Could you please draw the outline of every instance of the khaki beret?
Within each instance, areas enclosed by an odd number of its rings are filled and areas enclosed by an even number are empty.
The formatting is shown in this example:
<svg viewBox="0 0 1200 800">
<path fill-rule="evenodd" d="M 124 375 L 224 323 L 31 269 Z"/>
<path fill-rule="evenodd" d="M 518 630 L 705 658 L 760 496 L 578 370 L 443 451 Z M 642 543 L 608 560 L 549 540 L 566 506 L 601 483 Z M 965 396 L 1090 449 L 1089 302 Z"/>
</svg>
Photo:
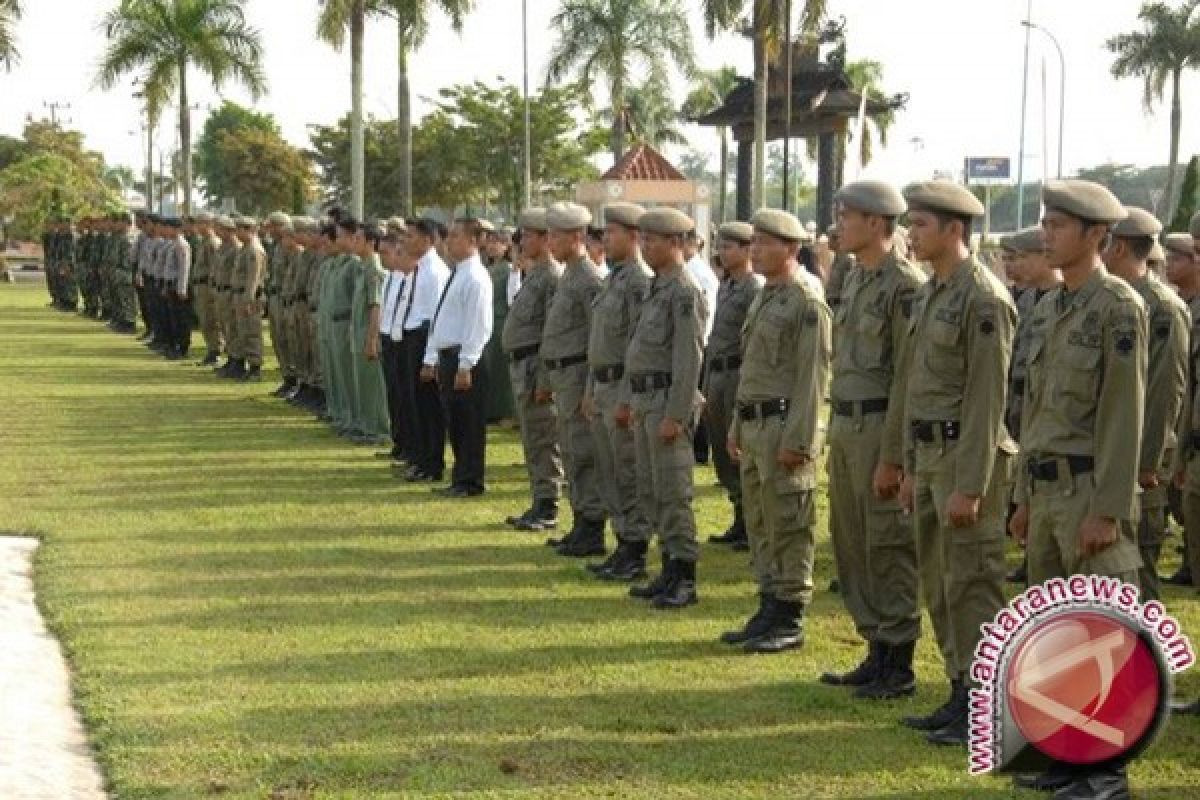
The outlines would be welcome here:
<svg viewBox="0 0 1200 800">
<path fill-rule="evenodd" d="M 291 229 L 293 225 L 292 217 L 281 211 L 276 211 L 267 216 L 267 224 L 277 226 L 286 229 Z"/>
<path fill-rule="evenodd" d="M 1127 218 L 1127 211 L 1117 198 L 1105 187 L 1095 182 L 1073 179 L 1048 182 L 1043 190 L 1043 202 L 1047 209 L 1060 211 L 1090 222 L 1106 224 L 1116 223 Z"/>
<path fill-rule="evenodd" d="M 397 233 L 404 232 L 407 228 L 407 223 L 404 218 L 397 216 L 393 216 L 386 221 L 386 227 L 390 233 Z"/>
<path fill-rule="evenodd" d="M 586 207 L 574 203 L 564 202 L 552 204 L 547 211 L 547 226 L 549 230 L 565 231 L 584 230 L 592 223 L 592 215 Z"/>
<path fill-rule="evenodd" d="M 546 232 L 548 228 L 547 223 L 547 213 L 546 209 L 539 207 L 531 207 L 522 211 L 518 216 L 518 228 L 540 232 Z"/>
<path fill-rule="evenodd" d="M 1045 249 L 1045 244 L 1041 228 L 1037 226 L 1032 226 L 1001 236 L 1000 243 L 1002 248 L 1021 254 L 1042 253 Z"/>
<path fill-rule="evenodd" d="M 640 227 L 643 232 L 661 235 L 686 235 L 694 230 L 694 222 L 690 217 L 681 211 L 668 207 L 659 207 L 646 211 L 639 220 Z"/>
<path fill-rule="evenodd" d="M 777 209 L 763 208 L 754 213 L 751 222 L 754 230 L 759 230 L 781 239 L 794 242 L 801 242 L 808 238 L 808 232 L 795 216 L 788 212 Z"/>
<path fill-rule="evenodd" d="M 247 216 L 238 216 L 235 221 L 238 228 L 251 229 L 256 229 L 259 227 L 259 223 L 255 218 Z"/>
<path fill-rule="evenodd" d="M 1194 238 L 1200 238 L 1200 210 L 1191 217 L 1189 224 L 1189 233 Z"/>
<path fill-rule="evenodd" d="M 1187 233 L 1170 233 L 1165 238 L 1164 243 L 1164 247 L 1169 251 L 1184 255 L 1191 256 L 1195 256 L 1194 244 L 1194 240 L 1191 234 Z"/>
<path fill-rule="evenodd" d="M 616 223 L 631 228 L 638 228 L 640 219 L 646 212 L 644 208 L 632 203 L 614 203 L 605 206 L 603 210 L 603 216 L 606 223 Z"/>
<path fill-rule="evenodd" d="M 985 211 L 983 204 L 965 186 L 949 181 L 936 180 L 911 184 L 903 190 L 903 196 L 910 210 L 930 211 L 969 217 L 976 217 L 984 215 Z"/>
<path fill-rule="evenodd" d="M 858 181 L 843 186 L 835 195 L 835 202 L 860 212 L 888 217 L 898 217 L 907 210 L 907 205 L 902 194 L 893 185 L 879 181 Z"/>
<path fill-rule="evenodd" d="M 748 244 L 752 242 L 754 227 L 748 223 L 737 221 L 722 224 L 718 230 L 718 238 L 731 240 L 743 244 Z"/>
<path fill-rule="evenodd" d="M 480 230 L 486 233 L 494 233 L 496 229 L 493 223 L 489 220 L 481 218 L 477 220 Z"/>
<path fill-rule="evenodd" d="M 1127 215 L 1124 219 L 1117 223 L 1113 230 L 1113 234 L 1118 237 L 1127 238 L 1156 237 L 1161 231 L 1162 225 L 1153 214 L 1141 208 L 1127 206 L 1125 210 Z"/>
<path fill-rule="evenodd" d="M 215 220 L 217 227 L 231 230 L 236 228 L 236 225 L 232 217 L 225 215 L 218 215 Z"/>
<path fill-rule="evenodd" d="M 1155 241 L 1147 260 L 1149 263 L 1165 263 L 1166 259 L 1166 252 L 1161 243 Z"/>
<path fill-rule="evenodd" d="M 197 223 L 210 223 L 214 221 L 214 215 L 210 212 L 201 210 L 195 213 L 194 218 Z"/>
</svg>

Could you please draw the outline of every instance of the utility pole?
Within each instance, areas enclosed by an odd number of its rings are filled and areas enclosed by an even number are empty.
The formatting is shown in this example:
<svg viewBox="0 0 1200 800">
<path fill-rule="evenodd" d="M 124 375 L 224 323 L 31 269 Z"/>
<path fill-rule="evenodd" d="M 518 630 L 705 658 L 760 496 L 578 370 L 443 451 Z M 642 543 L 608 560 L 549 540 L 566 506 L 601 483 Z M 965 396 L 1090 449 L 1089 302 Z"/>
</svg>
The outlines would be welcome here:
<svg viewBox="0 0 1200 800">
<path fill-rule="evenodd" d="M 1025 29 L 1024 56 L 1022 82 L 1022 93 L 1020 117 L 1020 138 L 1018 162 L 1018 177 L 1016 226 L 1018 230 L 1023 229 L 1025 138 L 1029 56 L 1031 33 L 1031 24 Z M 1025 21 L 1032 21 L 1032 10 L 1033 0 L 1028 0 Z"/>
<path fill-rule="evenodd" d="M 523 209 L 531 206 L 531 135 L 529 87 L 528 42 L 527 0 L 522 0 L 522 36 L 523 70 L 524 127 L 523 140 Z"/>
<path fill-rule="evenodd" d="M 49 110 L 51 121 L 54 128 L 59 126 L 58 110 L 71 110 L 71 103 L 61 103 L 56 101 L 52 102 L 47 102 L 43 101 L 43 107 Z"/>
<path fill-rule="evenodd" d="M 793 56 L 792 31 L 792 0 L 785 0 L 784 5 L 785 12 L 784 91 L 785 95 L 784 101 L 782 192 L 782 207 L 784 211 L 791 211 L 790 148 L 791 144 Z"/>
</svg>

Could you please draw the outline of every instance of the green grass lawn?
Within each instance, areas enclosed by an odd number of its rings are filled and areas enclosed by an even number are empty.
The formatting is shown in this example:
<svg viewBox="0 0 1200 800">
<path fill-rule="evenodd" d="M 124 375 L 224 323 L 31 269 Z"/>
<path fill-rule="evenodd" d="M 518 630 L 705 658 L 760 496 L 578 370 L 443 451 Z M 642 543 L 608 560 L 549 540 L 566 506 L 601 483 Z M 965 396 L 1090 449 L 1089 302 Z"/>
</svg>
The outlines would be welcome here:
<svg viewBox="0 0 1200 800">
<path fill-rule="evenodd" d="M 35 572 L 43 609 L 69 654 L 78 702 L 112 788 L 119 798 L 621 797 L 626 798 L 991 798 L 1017 796 L 1006 779 L 967 776 L 964 751 L 932 748 L 895 723 L 898 716 L 939 703 L 945 690 L 935 649 L 928 637 L 919 645 L 921 687 L 915 699 L 868 705 L 815 681 L 822 669 L 856 664 L 861 649 L 837 596 L 824 592 L 833 569 L 824 526 L 806 648 L 777 657 L 749 657 L 714 643 L 718 634 L 751 610 L 753 590 L 742 555 L 706 546 L 700 567 L 701 605 L 678 614 L 655 613 L 542 546 L 541 537 L 507 530 L 502 517 L 526 506 L 519 445 L 509 431 L 490 434 L 489 495 L 475 502 L 436 501 L 427 488 L 398 483 L 368 449 L 345 444 L 305 414 L 264 396 L 274 384 L 233 385 L 187 363 L 167 363 L 97 322 L 49 310 L 41 287 L 0 285 L 0 521 L 0 528 L 43 537 Z M 1200 723 L 1176 719 L 1131 776 L 1140 797 L 1200 797 Z M 701 533 L 723 530 L 727 509 L 708 468 L 697 471 Z M 1200 599 L 1174 590 L 1166 598 L 1195 640 L 1200 640 Z M 1200 694 L 1200 677 L 1194 671 L 1179 681 L 1188 696 Z M 1167 569 L 1178 563 L 1172 538 Z"/>
</svg>

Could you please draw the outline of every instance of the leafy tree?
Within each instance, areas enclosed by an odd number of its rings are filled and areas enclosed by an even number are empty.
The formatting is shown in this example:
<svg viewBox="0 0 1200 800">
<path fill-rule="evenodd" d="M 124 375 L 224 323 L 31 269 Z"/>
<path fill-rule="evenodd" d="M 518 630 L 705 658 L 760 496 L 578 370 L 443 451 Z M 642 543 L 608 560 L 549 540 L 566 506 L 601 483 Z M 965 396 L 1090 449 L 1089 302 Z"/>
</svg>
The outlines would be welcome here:
<svg viewBox="0 0 1200 800">
<path fill-rule="evenodd" d="M 697 72 L 694 82 L 683 107 L 683 115 L 690 118 L 699 117 L 714 110 L 720 106 L 741 80 L 732 66 L 725 66 L 717 70 Z M 721 126 L 716 129 L 720 142 L 720 156 L 719 181 L 714 187 L 719 186 L 717 222 L 727 221 L 726 208 L 726 198 L 728 182 L 729 154 L 728 128 Z"/>
<path fill-rule="evenodd" d="M 1120 34 L 1109 39 L 1106 45 L 1116 57 L 1110 70 L 1116 78 L 1137 77 L 1143 80 L 1143 107 L 1150 114 L 1155 104 L 1162 101 L 1168 80 L 1171 85 L 1170 142 L 1167 179 L 1164 200 L 1160 210 L 1160 218 L 1166 221 L 1173 217 L 1177 181 L 1182 113 L 1181 83 L 1184 71 L 1200 67 L 1200 0 L 1188 0 L 1176 9 L 1162 2 L 1146 2 L 1137 15 L 1144 25 L 1142 30 Z"/>
<path fill-rule="evenodd" d="M 163 98 L 178 93 L 180 142 L 185 155 L 182 173 L 184 214 L 191 213 L 192 163 L 191 110 L 188 89 L 188 69 L 197 70 L 207 76 L 218 91 L 232 79 L 245 85 L 256 99 L 266 91 L 266 81 L 262 66 L 262 44 L 260 32 L 247 23 L 244 12 L 245 0 L 121 0 L 103 17 L 102 28 L 109 41 L 98 70 L 97 83 L 104 89 L 112 89 L 123 76 L 135 72 L 142 73 L 145 94 L 152 107 L 159 106 Z"/>
<path fill-rule="evenodd" d="M 8 233 L 17 239 L 36 239 L 48 218 L 55 214 L 65 213 L 73 216 L 110 211 L 121 206 L 120 196 L 107 186 L 97 174 L 86 166 L 55 152 L 41 151 L 0 171 L 0 216 L 11 216 L 13 220 Z"/>
<path fill-rule="evenodd" d="M 1183 180 L 1180 198 L 1175 215 L 1169 227 L 1170 231 L 1184 232 L 1189 231 L 1191 217 L 1196 213 L 1198 204 L 1200 200 L 1200 156 L 1193 156 L 1190 161 Z"/>
<path fill-rule="evenodd" d="M 0 170 L 27 157 L 31 151 L 29 146 L 24 139 L 4 135 L 0 135 Z"/>
<path fill-rule="evenodd" d="M 590 102 L 591 87 L 603 80 L 607 85 L 612 121 L 610 145 L 614 163 L 619 160 L 625 148 L 627 95 L 636 71 L 642 69 L 650 82 L 665 83 L 671 64 L 690 74 L 694 66 L 691 32 L 687 15 L 679 0 L 564 0 L 562 7 L 550 20 L 549 29 L 558 38 L 551 52 L 547 70 L 547 85 L 554 85 L 574 75 Z"/>
<path fill-rule="evenodd" d="M 672 100 L 670 85 L 666 81 L 651 79 L 639 86 L 629 88 L 626 92 L 626 98 L 623 112 L 625 119 L 623 126 L 631 143 L 647 143 L 659 149 L 666 145 L 684 145 L 688 141 L 679 128 L 683 116 Z M 600 116 L 611 126 L 614 112 L 611 107 L 601 112 Z"/>
<path fill-rule="evenodd" d="M 22 13 L 20 0 L 0 0 L 0 66 L 9 71 L 19 58 L 19 52 L 16 45 L 14 30 L 15 25 Z"/>
<path fill-rule="evenodd" d="M 201 136 L 196 141 L 194 160 L 197 177 L 210 201 L 214 201 L 232 195 L 229 171 L 219 152 L 219 141 L 221 133 L 238 133 L 251 129 L 280 136 L 280 127 L 271 114 L 257 112 L 230 101 L 225 101 L 223 105 L 207 117 Z"/>
<path fill-rule="evenodd" d="M 308 158 L 300 151 L 288 144 L 277 132 L 251 128 L 218 132 L 217 149 L 220 157 L 227 167 L 228 193 L 240 209 L 245 209 L 259 215 L 278 209 L 287 209 L 294 213 L 302 213 L 306 203 L 314 195 L 312 170 Z"/>
</svg>

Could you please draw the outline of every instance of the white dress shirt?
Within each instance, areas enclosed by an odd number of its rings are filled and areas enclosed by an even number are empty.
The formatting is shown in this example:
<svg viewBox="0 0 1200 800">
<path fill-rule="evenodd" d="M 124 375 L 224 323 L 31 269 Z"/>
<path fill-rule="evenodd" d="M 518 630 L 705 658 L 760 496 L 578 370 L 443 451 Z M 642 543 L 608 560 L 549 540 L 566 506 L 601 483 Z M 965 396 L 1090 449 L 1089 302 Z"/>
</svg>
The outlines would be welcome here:
<svg viewBox="0 0 1200 800">
<path fill-rule="evenodd" d="M 435 304 L 432 322 L 423 363 L 427 366 L 436 366 L 439 350 L 460 346 L 459 369 L 470 370 L 478 363 L 491 336 L 493 325 L 493 294 L 491 277 L 477 254 L 458 264 L 449 277 L 442 297 Z"/>
<path fill-rule="evenodd" d="M 512 265 L 507 278 L 506 288 L 507 306 L 511 306 L 520 288 L 522 281 L 522 275 L 519 269 Z"/>
<path fill-rule="evenodd" d="M 805 283 L 815 291 L 817 295 L 823 299 L 825 298 L 825 292 L 824 287 L 819 277 L 801 264 L 798 271 Z"/>
<path fill-rule="evenodd" d="M 381 308 L 381 333 L 393 341 L 398 341 L 395 330 L 401 316 L 402 306 L 398 303 L 405 283 L 405 276 L 401 271 L 391 270 L 387 274 L 383 291 L 383 300 Z"/>
<path fill-rule="evenodd" d="M 685 263 L 685 268 L 701 290 L 705 298 L 708 310 L 703 341 L 706 346 L 715 321 L 715 313 L 720 287 L 720 282 L 712 268 L 704 258 L 697 254 Z"/>
<path fill-rule="evenodd" d="M 399 316 L 399 324 L 403 331 L 414 331 L 431 322 L 450 274 L 450 270 L 434 248 L 430 248 L 419 260 L 413 272 L 406 281 L 403 293 L 399 301 L 403 309 Z"/>
</svg>

